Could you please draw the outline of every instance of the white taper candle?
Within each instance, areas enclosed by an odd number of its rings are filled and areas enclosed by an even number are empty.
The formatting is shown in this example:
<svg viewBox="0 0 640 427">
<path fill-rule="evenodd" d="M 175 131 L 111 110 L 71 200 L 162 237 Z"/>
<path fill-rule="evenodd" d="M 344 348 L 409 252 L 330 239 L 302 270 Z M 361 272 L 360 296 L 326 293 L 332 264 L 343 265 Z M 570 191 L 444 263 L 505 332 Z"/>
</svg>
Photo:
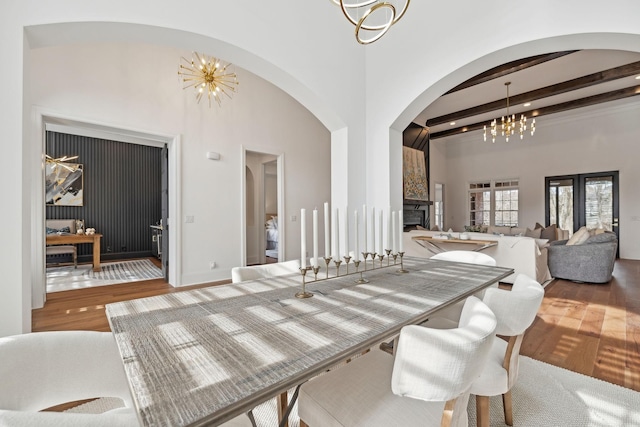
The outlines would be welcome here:
<svg viewBox="0 0 640 427">
<path fill-rule="evenodd" d="M 363 232 L 364 230 L 363 237 L 363 249 L 365 252 L 368 251 L 367 238 L 368 229 L 367 226 L 367 210 L 366 205 L 363 205 Z"/>
<path fill-rule="evenodd" d="M 383 241 L 383 212 L 381 209 L 379 212 L 379 219 L 378 226 L 379 224 L 378 243 L 378 254 L 380 255 L 384 254 Z"/>
<path fill-rule="evenodd" d="M 359 247 L 359 227 L 358 214 L 358 210 L 354 210 L 354 219 L 355 241 L 355 254 L 353 262 L 358 261 L 359 261 L 359 254 L 360 256 Z"/>
<path fill-rule="evenodd" d="M 306 209 L 302 208 L 300 212 L 301 234 L 301 267 L 306 269 Z"/>
<path fill-rule="evenodd" d="M 333 259 L 336 260 L 340 260 L 340 241 L 339 234 L 340 236 L 339 215 L 339 210 L 337 207 L 335 210 L 335 226 L 334 233 L 335 233 L 332 237 L 335 241 L 335 250 L 333 255 Z"/>
<path fill-rule="evenodd" d="M 312 221 L 313 231 L 313 261 L 312 263 L 313 267 L 318 267 L 318 211 L 316 207 L 313 211 Z"/>
<path fill-rule="evenodd" d="M 324 206 L 324 219 L 325 249 L 325 258 L 329 258 L 330 256 L 330 235 L 329 212 L 329 203 L 325 201 Z"/>
<path fill-rule="evenodd" d="M 397 241 L 396 236 L 397 232 L 396 221 L 396 213 L 394 210 L 392 213 L 392 252 L 393 254 L 397 254 Z"/>
<path fill-rule="evenodd" d="M 386 249 L 392 250 L 392 233 L 391 212 L 391 208 L 390 205 L 387 211 L 387 237 L 385 250 Z"/>
<path fill-rule="evenodd" d="M 336 219 L 336 210 L 332 210 L 331 223 L 331 258 L 335 259 L 336 255 L 337 257 L 337 252 L 336 248 L 337 242 L 335 238 L 336 234 L 336 230 L 335 229 L 337 224 Z"/>
<path fill-rule="evenodd" d="M 400 252 L 404 252 L 403 247 L 403 234 L 404 230 L 403 219 L 403 211 L 399 209 L 398 215 L 399 221 L 398 219 L 399 225 L 399 232 L 398 247 L 398 251 Z"/>
<path fill-rule="evenodd" d="M 348 208 L 345 208 L 344 217 L 344 252 L 345 256 L 349 256 L 349 219 Z"/>
<path fill-rule="evenodd" d="M 371 249 L 370 252 L 374 254 L 376 250 L 375 246 L 376 242 L 375 235 L 375 207 L 373 207 L 371 213 L 371 222 L 370 226 L 371 234 L 371 241 L 370 245 Z"/>
</svg>

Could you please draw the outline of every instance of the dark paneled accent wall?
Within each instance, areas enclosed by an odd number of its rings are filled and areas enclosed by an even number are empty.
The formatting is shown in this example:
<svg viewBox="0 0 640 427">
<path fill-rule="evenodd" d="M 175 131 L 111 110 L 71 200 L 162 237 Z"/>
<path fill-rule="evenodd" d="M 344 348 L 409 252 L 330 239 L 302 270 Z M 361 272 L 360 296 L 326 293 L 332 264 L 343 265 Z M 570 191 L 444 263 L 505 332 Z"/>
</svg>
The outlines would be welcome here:
<svg viewBox="0 0 640 427">
<path fill-rule="evenodd" d="M 84 219 L 86 227 L 92 227 L 103 236 L 101 244 L 101 259 L 105 260 L 151 256 L 151 230 L 149 226 L 158 223 L 161 217 L 161 148 L 127 143 L 47 131 L 46 153 L 55 158 L 79 155 L 78 159 L 72 162 L 83 163 L 84 177 L 84 206 L 77 207 L 67 206 L 46 206 L 46 219 Z M 78 261 L 88 261 L 92 260 L 91 245 L 78 245 Z"/>
</svg>

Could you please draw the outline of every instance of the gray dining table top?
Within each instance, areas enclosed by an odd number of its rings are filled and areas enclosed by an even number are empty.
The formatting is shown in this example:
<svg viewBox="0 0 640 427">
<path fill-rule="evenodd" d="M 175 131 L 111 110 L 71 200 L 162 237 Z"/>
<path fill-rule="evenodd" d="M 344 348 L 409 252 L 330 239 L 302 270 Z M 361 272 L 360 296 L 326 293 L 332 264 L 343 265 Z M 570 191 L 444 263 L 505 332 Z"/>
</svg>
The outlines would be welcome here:
<svg viewBox="0 0 640 427">
<path fill-rule="evenodd" d="M 399 265 L 371 270 L 371 261 L 365 276 L 370 283 L 356 284 L 357 275 L 339 276 L 315 282 L 307 282 L 307 290 L 315 293 L 312 298 L 300 299 L 293 296 L 302 288 L 300 274 L 210 287 L 110 304 L 106 305 L 106 313 L 121 355 L 140 421 L 145 426 L 215 425 L 247 411 L 277 394 L 305 381 L 347 358 L 397 334 L 403 326 L 422 322 L 439 309 L 458 301 L 512 274 L 513 269 L 405 257 L 404 266 L 408 273 L 398 273 Z"/>
</svg>

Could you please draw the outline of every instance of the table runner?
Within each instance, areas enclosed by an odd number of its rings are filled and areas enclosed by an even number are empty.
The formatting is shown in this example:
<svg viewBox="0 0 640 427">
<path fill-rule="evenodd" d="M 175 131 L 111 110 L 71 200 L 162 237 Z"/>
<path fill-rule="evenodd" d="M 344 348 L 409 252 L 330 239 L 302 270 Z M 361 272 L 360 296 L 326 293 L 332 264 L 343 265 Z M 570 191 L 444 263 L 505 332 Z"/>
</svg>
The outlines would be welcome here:
<svg viewBox="0 0 640 427">
<path fill-rule="evenodd" d="M 144 426 L 172 426 L 216 424 L 248 410 L 276 394 L 304 381 L 346 358 L 398 333 L 402 326 L 423 321 L 440 308 L 460 300 L 513 273 L 512 269 L 411 258 L 403 263 L 410 273 L 400 274 L 397 266 L 365 272 L 371 283 L 357 284 L 354 275 L 337 277 L 307 284 L 307 289 L 315 294 L 313 298 L 299 299 L 293 295 L 300 289 L 301 275 L 294 275 L 205 288 L 106 305 L 106 311 L 121 354 L 140 420 Z"/>
</svg>

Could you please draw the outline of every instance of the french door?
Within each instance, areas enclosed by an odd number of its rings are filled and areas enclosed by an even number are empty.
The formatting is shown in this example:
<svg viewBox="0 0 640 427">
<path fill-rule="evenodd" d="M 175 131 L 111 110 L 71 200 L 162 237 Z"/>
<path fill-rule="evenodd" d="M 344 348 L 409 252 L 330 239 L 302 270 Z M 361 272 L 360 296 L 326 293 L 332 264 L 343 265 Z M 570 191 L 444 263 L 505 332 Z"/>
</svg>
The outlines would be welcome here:
<svg viewBox="0 0 640 427">
<path fill-rule="evenodd" d="M 574 232 L 582 226 L 589 228 L 603 228 L 608 231 L 614 231 L 619 239 L 619 185 L 618 171 L 549 177 L 545 177 L 546 213 L 546 225 L 557 224 L 559 228 Z"/>
</svg>

